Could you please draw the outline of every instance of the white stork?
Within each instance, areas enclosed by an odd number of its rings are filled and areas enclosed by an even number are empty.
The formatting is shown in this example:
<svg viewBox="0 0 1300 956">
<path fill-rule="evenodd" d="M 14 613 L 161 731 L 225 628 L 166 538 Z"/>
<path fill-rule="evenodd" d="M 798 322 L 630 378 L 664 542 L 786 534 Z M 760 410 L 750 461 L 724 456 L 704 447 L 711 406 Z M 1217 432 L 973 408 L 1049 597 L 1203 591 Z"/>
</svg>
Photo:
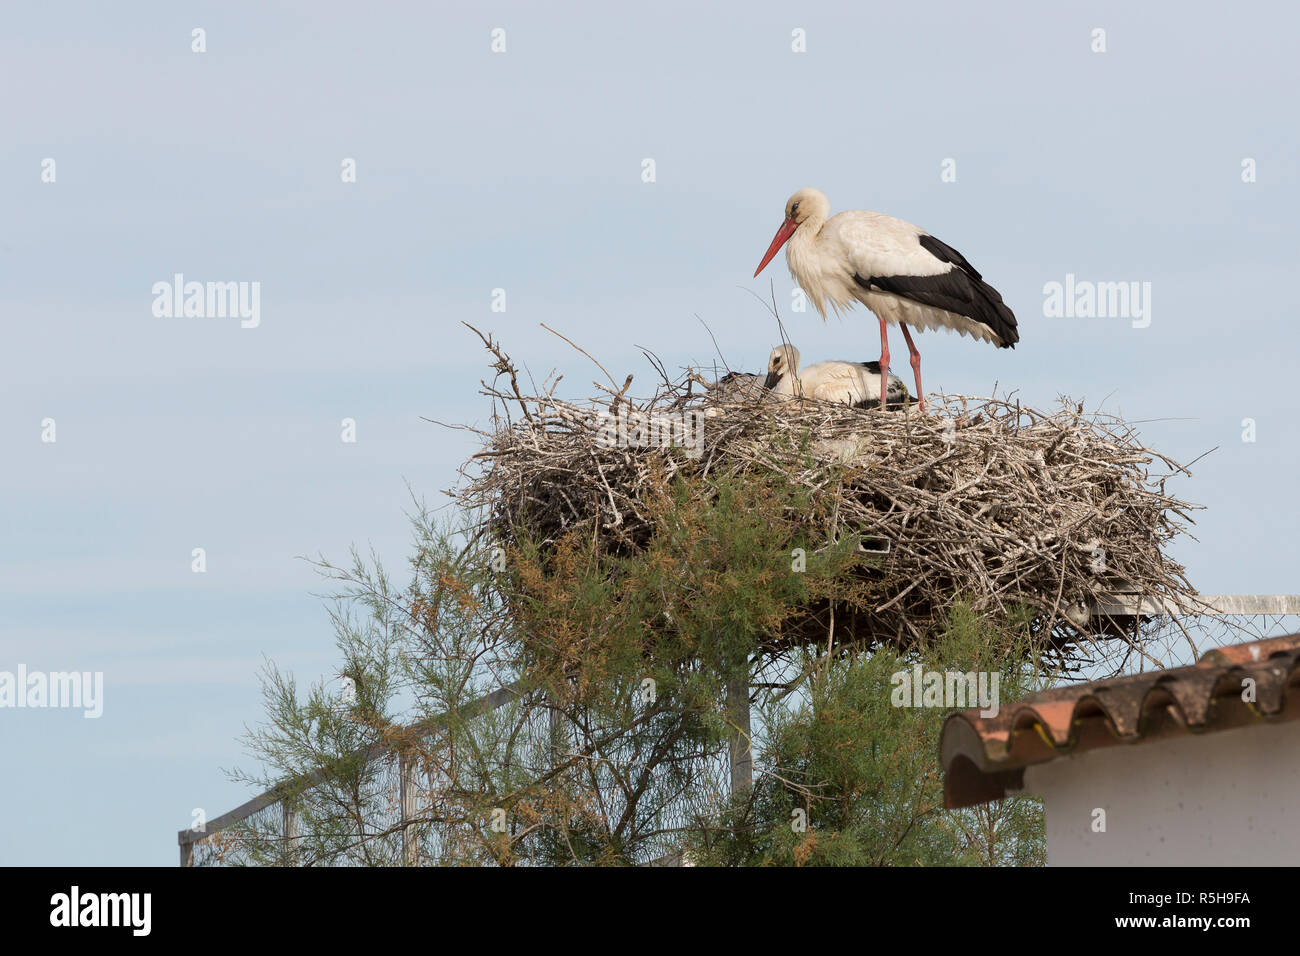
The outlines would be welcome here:
<svg viewBox="0 0 1300 956">
<path fill-rule="evenodd" d="M 880 365 L 875 362 L 855 363 L 842 361 L 826 361 L 800 369 L 800 352 L 792 345 L 784 344 L 772 349 L 765 387 L 782 396 L 800 396 L 823 401 L 844 403 L 857 407 L 866 407 L 880 400 Z M 897 376 L 889 374 L 886 401 L 887 407 L 901 408 L 907 399 L 906 387 Z"/>
<path fill-rule="evenodd" d="M 900 325 L 908 347 L 921 411 L 925 409 L 920 373 L 920 357 L 907 326 L 923 328 L 945 327 L 1001 347 L 1013 347 L 1019 338 L 1016 319 L 999 294 L 959 252 L 914 225 L 880 213 L 858 210 L 841 212 L 830 219 L 828 198 L 817 189 L 803 188 L 790 197 L 785 206 L 785 218 L 754 275 L 763 270 L 784 244 L 790 272 L 825 320 L 827 300 L 837 314 L 855 301 L 863 303 L 879 319 L 881 335 L 880 402 L 885 407 L 889 361 L 887 322 Z"/>
</svg>

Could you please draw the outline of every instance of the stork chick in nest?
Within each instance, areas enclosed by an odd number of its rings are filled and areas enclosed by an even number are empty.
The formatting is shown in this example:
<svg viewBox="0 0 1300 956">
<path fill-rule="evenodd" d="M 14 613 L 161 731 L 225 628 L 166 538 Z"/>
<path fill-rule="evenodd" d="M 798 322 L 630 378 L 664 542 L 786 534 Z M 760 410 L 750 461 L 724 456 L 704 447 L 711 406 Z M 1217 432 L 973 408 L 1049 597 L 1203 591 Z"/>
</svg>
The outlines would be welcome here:
<svg viewBox="0 0 1300 956">
<path fill-rule="evenodd" d="M 772 349 L 765 386 L 779 395 L 842 403 L 864 408 L 880 402 L 881 371 L 879 362 L 860 362 L 830 361 L 813 364 L 801 370 L 799 350 L 792 345 L 783 344 Z M 902 409 L 908 397 L 907 388 L 897 376 L 889 374 L 885 408 Z"/>
</svg>

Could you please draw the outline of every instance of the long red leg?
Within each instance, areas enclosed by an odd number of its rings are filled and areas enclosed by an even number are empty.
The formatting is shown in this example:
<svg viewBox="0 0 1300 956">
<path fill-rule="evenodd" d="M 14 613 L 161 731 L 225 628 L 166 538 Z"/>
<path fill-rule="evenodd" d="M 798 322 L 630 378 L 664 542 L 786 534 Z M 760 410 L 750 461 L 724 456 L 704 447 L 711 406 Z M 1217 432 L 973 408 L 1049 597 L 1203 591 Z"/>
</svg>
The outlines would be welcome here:
<svg viewBox="0 0 1300 956">
<path fill-rule="evenodd" d="M 906 325 L 900 323 L 910 354 L 910 363 L 914 372 L 919 410 L 923 413 L 925 409 L 924 393 L 922 389 L 920 369 L 920 356 Z"/>
<path fill-rule="evenodd" d="M 887 336 L 887 322 L 883 319 L 879 319 L 881 336 L 881 348 L 880 369 L 881 373 L 880 388 L 880 406 L 882 410 L 886 408 L 886 396 L 889 367 L 889 350 Z"/>
</svg>

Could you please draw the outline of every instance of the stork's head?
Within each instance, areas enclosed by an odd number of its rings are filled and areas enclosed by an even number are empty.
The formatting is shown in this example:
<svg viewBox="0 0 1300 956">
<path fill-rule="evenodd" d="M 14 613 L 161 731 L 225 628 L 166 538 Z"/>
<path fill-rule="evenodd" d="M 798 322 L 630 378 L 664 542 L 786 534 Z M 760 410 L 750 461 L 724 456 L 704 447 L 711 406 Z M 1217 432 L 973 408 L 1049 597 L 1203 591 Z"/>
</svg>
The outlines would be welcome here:
<svg viewBox="0 0 1300 956">
<path fill-rule="evenodd" d="M 768 372 L 764 385 L 766 389 L 773 389 L 784 375 L 789 375 L 793 378 L 797 376 L 800 363 L 800 353 L 793 345 L 783 344 L 774 348 L 770 354 Z"/>
<path fill-rule="evenodd" d="M 763 259 L 754 273 L 755 277 L 763 270 L 784 244 L 802 224 L 810 220 L 816 223 L 824 222 L 829 212 L 829 203 L 825 195 L 819 190 L 805 187 L 796 192 L 787 200 L 784 210 L 784 219 Z"/>
<path fill-rule="evenodd" d="M 829 203 L 825 194 L 815 188 L 805 187 L 794 194 L 787 200 L 785 208 L 785 216 L 787 220 L 792 221 L 797 225 L 801 224 L 809 218 L 826 219 L 829 209 Z"/>
</svg>

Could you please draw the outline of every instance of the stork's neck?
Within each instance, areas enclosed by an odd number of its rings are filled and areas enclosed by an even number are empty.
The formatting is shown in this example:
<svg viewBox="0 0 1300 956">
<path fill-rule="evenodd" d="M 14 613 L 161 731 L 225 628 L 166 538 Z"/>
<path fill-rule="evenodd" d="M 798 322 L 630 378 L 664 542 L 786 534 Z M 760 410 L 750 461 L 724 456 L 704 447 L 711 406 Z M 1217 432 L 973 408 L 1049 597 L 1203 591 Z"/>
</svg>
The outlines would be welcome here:
<svg viewBox="0 0 1300 956">
<path fill-rule="evenodd" d="M 816 240 L 828 217 L 813 210 L 798 227 L 792 237 L 792 241 L 801 237 L 806 241 Z"/>
<path fill-rule="evenodd" d="M 822 275 L 824 263 L 818 254 L 817 246 L 822 228 L 826 222 L 826 217 L 813 214 L 806 218 L 797 228 L 786 245 L 786 259 L 791 274 L 810 299 L 821 315 L 825 316 L 825 292 Z"/>
<path fill-rule="evenodd" d="M 794 272 L 796 261 L 806 261 L 813 251 L 821 230 L 826 221 L 826 217 L 813 214 L 808 216 L 796 229 L 787 244 L 787 261 Z"/>
</svg>

